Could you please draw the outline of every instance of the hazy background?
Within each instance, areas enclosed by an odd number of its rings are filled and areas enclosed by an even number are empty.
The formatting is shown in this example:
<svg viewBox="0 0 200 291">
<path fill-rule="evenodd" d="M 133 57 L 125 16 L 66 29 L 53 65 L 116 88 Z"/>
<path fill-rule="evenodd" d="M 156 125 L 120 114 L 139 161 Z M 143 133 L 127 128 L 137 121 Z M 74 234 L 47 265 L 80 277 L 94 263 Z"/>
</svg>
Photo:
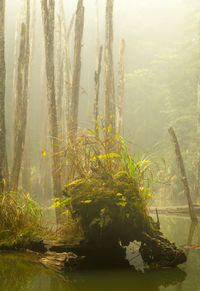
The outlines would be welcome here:
<svg viewBox="0 0 200 291">
<path fill-rule="evenodd" d="M 120 40 L 124 38 L 126 42 L 125 62 L 126 82 L 124 106 L 124 133 L 133 151 L 143 154 L 149 151 L 152 159 L 158 164 L 158 169 L 164 177 L 176 172 L 175 163 L 171 156 L 171 150 L 167 130 L 170 125 L 174 126 L 181 143 L 184 158 L 186 162 L 191 183 L 193 178 L 196 158 L 195 153 L 196 147 L 196 120 L 199 41 L 200 24 L 200 5 L 198 0 L 114 0 L 114 48 L 115 78 L 117 82 L 117 69 Z M 94 75 L 96 60 L 96 23 L 95 0 L 85 0 L 85 21 L 83 41 L 82 60 L 81 86 L 85 90 L 81 90 L 79 111 L 80 127 L 92 127 L 92 123 L 94 88 Z M 36 36 L 34 48 L 32 94 L 30 99 L 31 113 L 31 148 L 32 166 L 36 167 L 41 156 L 40 137 L 41 100 L 46 96 L 42 96 L 40 88 L 41 82 L 42 44 L 43 30 L 41 20 L 40 1 L 37 0 L 37 11 Z M 6 55 L 7 77 L 7 97 L 6 101 L 7 113 L 8 149 L 11 145 L 12 119 L 13 77 L 15 42 L 16 21 L 20 14 L 22 0 L 6 0 Z M 104 36 L 105 0 L 99 0 L 100 41 L 104 46 Z M 67 25 L 76 9 L 77 1 L 73 0 L 64 0 Z M 101 87 L 101 110 L 103 113 L 103 87 Z M 70 41 L 71 53 L 73 57 L 73 33 Z M 59 0 L 55 0 L 57 5 Z"/>
</svg>

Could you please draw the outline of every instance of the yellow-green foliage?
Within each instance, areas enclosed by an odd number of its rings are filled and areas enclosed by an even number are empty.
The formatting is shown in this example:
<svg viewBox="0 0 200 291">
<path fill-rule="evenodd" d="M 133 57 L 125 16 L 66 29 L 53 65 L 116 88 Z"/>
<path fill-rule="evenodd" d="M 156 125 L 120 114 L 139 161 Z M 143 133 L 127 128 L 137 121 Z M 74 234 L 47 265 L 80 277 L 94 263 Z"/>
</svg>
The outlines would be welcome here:
<svg viewBox="0 0 200 291">
<path fill-rule="evenodd" d="M 38 204 L 32 200 L 29 194 L 2 194 L 0 197 L 0 245 L 12 245 L 20 243 L 22 245 L 28 241 L 34 238 L 34 236 L 40 232 L 41 228 L 41 210 Z"/>
<path fill-rule="evenodd" d="M 125 244 L 136 239 L 140 240 L 141 232 L 144 231 L 149 231 L 153 227 L 152 222 L 149 218 L 146 206 L 146 201 L 139 188 L 136 180 L 132 179 L 124 170 L 114 175 L 107 175 L 100 171 L 91 174 L 88 178 L 74 181 L 66 186 L 64 193 L 68 198 L 59 201 L 60 205 L 66 205 L 70 211 L 74 219 L 80 219 L 80 223 L 87 241 L 97 245 L 102 244 L 107 245 L 117 241 L 121 241 Z"/>
</svg>

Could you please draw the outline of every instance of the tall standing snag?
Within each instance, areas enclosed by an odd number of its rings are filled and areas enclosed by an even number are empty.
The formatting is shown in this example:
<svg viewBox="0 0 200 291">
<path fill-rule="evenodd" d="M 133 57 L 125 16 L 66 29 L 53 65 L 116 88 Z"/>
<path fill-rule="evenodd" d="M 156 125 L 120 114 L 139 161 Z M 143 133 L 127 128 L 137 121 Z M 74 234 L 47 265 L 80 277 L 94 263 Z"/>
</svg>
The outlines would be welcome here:
<svg viewBox="0 0 200 291">
<path fill-rule="evenodd" d="M 59 145 L 58 131 L 57 110 L 56 106 L 55 85 L 55 79 L 54 56 L 54 38 L 55 6 L 55 0 L 41 0 L 41 4 L 43 25 L 44 34 L 45 54 L 45 63 L 47 83 L 47 90 L 48 110 L 50 130 L 50 135 L 52 139 L 52 149 L 53 155 L 52 172 L 54 192 L 55 197 L 61 197 L 61 184 L 60 167 L 59 148 L 58 143 Z M 59 215 L 57 210 L 57 220 Z"/>
<path fill-rule="evenodd" d="M 196 182 L 197 198 L 200 202 L 200 37 L 199 39 L 199 70 L 198 75 L 199 73 L 198 80 L 197 97 L 197 149 L 198 147 L 197 156 L 197 175 Z"/>
<path fill-rule="evenodd" d="M 106 17 L 105 38 L 105 42 L 104 63 L 104 82 L 105 98 L 104 96 L 105 102 L 104 101 L 105 110 L 105 125 L 106 129 L 111 123 L 113 130 L 114 133 L 115 131 L 115 93 L 114 78 L 113 57 L 113 0 L 107 0 L 106 9 Z"/>
<path fill-rule="evenodd" d="M 120 48 L 118 73 L 118 96 L 117 103 L 116 122 L 116 130 L 118 134 L 120 134 L 122 129 L 123 115 L 123 110 L 124 92 L 124 59 L 125 45 L 125 41 L 122 39 L 121 41 Z"/>
<path fill-rule="evenodd" d="M 84 13 L 83 0 L 79 0 L 78 2 L 76 14 L 75 29 L 74 55 L 73 73 L 72 88 L 72 93 L 70 103 L 69 115 L 68 126 L 68 130 L 70 133 L 72 139 L 73 139 L 77 132 L 78 124 L 78 115 L 79 99 L 80 83 L 81 65 L 81 61 L 82 39 L 83 35 L 84 19 Z"/>
<path fill-rule="evenodd" d="M 101 68 L 102 56 L 103 48 L 101 45 L 99 52 L 98 62 L 97 69 L 95 72 L 95 92 L 94 109 L 94 116 L 95 122 L 97 119 L 97 117 L 99 113 L 99 96 L 100 84 Z M 98 135 L 98 132 L 96 121 L 95 123 L 95 131 Z"/>
<path fill-rule="evenodd" d="M 6 75 L 5 56 L 4 52 L 5 40 L 5 0 L 0 0 L 0 195 L 4 188 L 4 181 L 8 183 L 8 167 L 7 162 L 6 141 L 6 136 L 5 117 L 5 83 Z"/>
<path fill-rule="evenodd" d="M 26 23 L 21 24 L 20 49 L 18 61 L 17 77 L 16 100 L 15 114 L 14 127 L 14 139 L 13 160 L 11 172 L 11 176 L 10 187 L 12 191 L 16 192 L 18 189 L 19 178 L 21 167 L 23 153 L 24 149 L 27 120 L 28 95 L 29 66 L 29 58 L 30 60 L 29 52 L 30 48 L 29 47 L 30 11 L 30 0 L 27 0 Z"/>
<path fill-rule="evenodd" d="M 190 216 L 192 221 L 198 221 L 197 217 L 194 210 L 191 197 L 190 195 L 190 191 L 188 183 L 185 169 L 181 153 L 178 141 L 174 131 L 172 127 L 171 126 L 168 130 L 170 137 L 174 150 L 176 156 L 176 160 L 178 171 L 180 172 L 180 176 L 183 184 L 185 193 L 188 201 L 189 211 Z"/>
</svg>

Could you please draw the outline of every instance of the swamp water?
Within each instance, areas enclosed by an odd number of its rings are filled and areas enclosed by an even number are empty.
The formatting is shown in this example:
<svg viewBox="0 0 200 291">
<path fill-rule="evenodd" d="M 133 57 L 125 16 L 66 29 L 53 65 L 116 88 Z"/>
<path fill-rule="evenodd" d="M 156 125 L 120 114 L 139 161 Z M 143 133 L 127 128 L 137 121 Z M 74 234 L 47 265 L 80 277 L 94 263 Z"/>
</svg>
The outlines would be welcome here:
<svg viewBox="0 0 200 291">
<path fill-rule="evenodd" d="M 188 257 L 187 262 L 179 266 L 179 268 L 166 269 L 162 270 L 145 271 L 145 273 L 138 273 L 128 270 L 105 270 L 85 271 L 68 274 L 64 276 L 57 274 L 36 263 L 30 262 L 29 255 L 17 253 L 0 253 L 0 291 L 65 291 L 128 291 L 132 290 L 139 291 L 160 291 L 164 290 L 183 291 L 200 291 L 200 250 L 186 250 Z M 161 230 L 171 241 L 176 242 L 177 246 L 193 244 L 200 244 L 200 226 L 192 227 L 189 218 L 182 217 L 160 216 Z"/>
</svg>

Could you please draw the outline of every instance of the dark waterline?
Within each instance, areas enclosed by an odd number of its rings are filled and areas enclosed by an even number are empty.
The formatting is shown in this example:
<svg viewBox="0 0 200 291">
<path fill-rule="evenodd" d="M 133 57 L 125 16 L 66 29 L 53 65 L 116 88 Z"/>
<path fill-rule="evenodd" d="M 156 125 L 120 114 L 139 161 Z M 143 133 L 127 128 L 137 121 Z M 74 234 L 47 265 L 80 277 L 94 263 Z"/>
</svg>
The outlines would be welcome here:
<svg viewBox="0 0 200 291">
<path fill-rule="evenodd" d="M 150 271 L 143 273 L 137 273 L 132 271 L 122 270 L 103 270 L 68 274 L 64 276 L 56 274 L 48 270 L 39 264 L 31 263 L 28 256 L 23 254 L 9 253 L 0 253 L 0 291 L 30 291 L 49 291 L 103 291 L 107 290 L 112 291 L 128 291 L 132 290 L 139 291 L 160 291 L 164 290 L 183 291 L 196 291 L 200 290 L 200 250 L 190 250 L 188 253 L 188 261 L 184 264 L 176 268 L 154 271 Z M 180 217 L 174 217 L 160 216 L 161 225 L 161 229 L 170 240 L 176 242 L 177 245 L 187 245 L 192 238 L 192 244 L 200 244 L 200 230 L 198 226 L 191 231 L 189 218 Z"/>
</svg>

